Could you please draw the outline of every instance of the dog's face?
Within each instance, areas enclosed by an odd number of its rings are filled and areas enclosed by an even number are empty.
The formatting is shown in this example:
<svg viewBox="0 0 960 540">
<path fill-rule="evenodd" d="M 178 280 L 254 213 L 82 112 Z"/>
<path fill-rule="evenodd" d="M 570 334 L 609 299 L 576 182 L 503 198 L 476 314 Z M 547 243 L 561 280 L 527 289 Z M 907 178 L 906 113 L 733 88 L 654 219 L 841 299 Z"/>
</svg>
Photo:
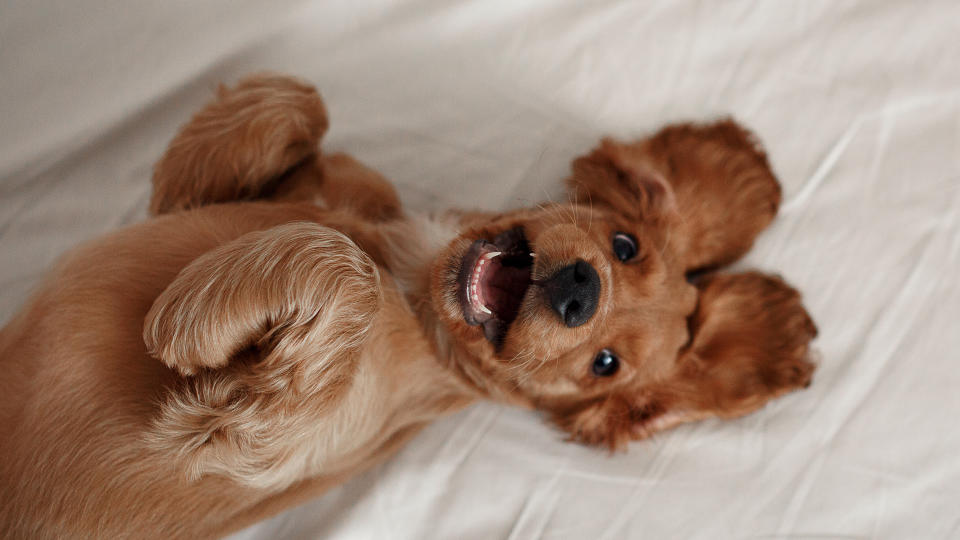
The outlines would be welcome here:
<svg viewBox="0 0 960 540">
<path fill-rule="evenodd" d="M 697 290 L 685 280 L 685 272 L 670 245 L 671 189 L 663 181 L 639 179 L 636 183 L 644 192 L 635 205 L 637 212 L 625 213 L 604 204 L 576 204 L 550 205 L 479 219 L 447 247 L 434 266 L 432 280 L 433 301 L 471 375 L 510 389 L 506 396 L 550 412 L 562 425 L 596 405 L 613 400 L 636 403 L 651 384 L 669 377 L 680 350 L 689 340 L 687 319 L 696 307 Z M 591 442 L 611 443 L 580 432 L 573 435 Z"/>
</svg>

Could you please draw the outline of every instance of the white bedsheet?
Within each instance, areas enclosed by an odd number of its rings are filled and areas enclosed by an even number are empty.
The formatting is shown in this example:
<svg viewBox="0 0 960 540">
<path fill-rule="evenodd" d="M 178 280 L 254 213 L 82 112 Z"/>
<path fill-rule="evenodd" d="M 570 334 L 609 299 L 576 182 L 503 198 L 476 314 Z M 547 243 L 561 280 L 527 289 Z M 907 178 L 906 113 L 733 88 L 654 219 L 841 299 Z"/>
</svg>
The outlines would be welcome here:
<svg viewBox="0 0 960 540">
<path fill-rule="evenodd" d="M 208 98 L 216 83 L 262 68 L 302 75 L 322 88 L 333 122 L 324 148 L 347 151 L 392 177 L 409 207 L 519 206 L 557 195 L 570 160 L 604 135 L 639 136 L 669 121 L 733 114 L 761 135 L 786 192 L 782 215 L 742 265 L 777 271 L 802 290 L 819 327 L 820 366 L 811 389 L 780 399 L 759 413 L 733 422 L 706 421 L 674 430 L 615 456 L 567 443 L 535 414 L 483 403 L 431 426 L 391 461 L 314 501 L 238 534 L 237 539 L 278 538 L 959 538 L 960 532 L 960 153 L 960 2 L 775 2 L 617 1 L 270 1 L 147 2 L 2 0 L 0 15 L 0 323 L 16 311 L 53 259 L 79 242 L 144 217 L 150 168 L 177 127 Z"/>
</svg>

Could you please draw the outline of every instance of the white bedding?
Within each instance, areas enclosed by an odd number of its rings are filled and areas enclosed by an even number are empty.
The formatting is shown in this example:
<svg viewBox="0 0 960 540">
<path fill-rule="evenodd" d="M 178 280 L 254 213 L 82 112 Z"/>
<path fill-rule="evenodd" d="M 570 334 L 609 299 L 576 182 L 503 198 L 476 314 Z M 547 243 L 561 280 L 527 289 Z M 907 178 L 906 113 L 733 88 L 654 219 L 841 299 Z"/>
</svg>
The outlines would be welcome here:
<svg viewBox="0 0 960 540">
<path fill-rule="evenodd" d="M 570 160 L 605 134 L 637 137 L 669 121 L 733 114 L 761 135 L 786 192 L 783 212 L 742 265 L 777 271 L 801 289 L 819 327 L 820 366 L 813 385 L 741 420 L 686 425 L 615 456 L 567 443 L 535 414 L 483 403 L 429 427 L 393 460 L 312 502 L 238 534 L 236 539 L 278 538 L 960 538 L 960 145 L 960 2 L 815 2 L 447 1 L 284 1 L 128 2 L 3 0 L 0 14 L 0 323 L 7 320 L 56 257 L 79 242 L 144 217 L 150 168 L 178 126 L 207 99 L 217 82 L 262 69 L 299 74 L 320 86 L 333 122 L 324 148 L 347 151 L 393 178 L 408 206 L 424 209 L 469 205 L 493 209 L 557 197 Z"/>
</svg>

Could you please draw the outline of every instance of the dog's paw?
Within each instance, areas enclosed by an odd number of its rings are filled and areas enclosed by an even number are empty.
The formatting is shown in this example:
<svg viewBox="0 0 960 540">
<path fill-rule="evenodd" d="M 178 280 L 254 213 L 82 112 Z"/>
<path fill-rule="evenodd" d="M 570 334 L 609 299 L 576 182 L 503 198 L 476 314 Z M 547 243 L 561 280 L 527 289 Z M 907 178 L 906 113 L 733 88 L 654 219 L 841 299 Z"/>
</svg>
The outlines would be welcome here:
<svg viewBox="0 0 960 540">
<path fill-rule="evenodd" d="M 260 74 L 247 77 L 231 88 L 221 86 L 215 99 L 198 112 L 180 130 L 154 169 L 150 213 L 160 214 L 222 202 L 258 198 L 275 187 L 274 183 L 293 167 L 317 154 L 319 142 L 329 126 L 323 100 L 312 85 L 294 78 L 277 75 Z"/>
</svg>

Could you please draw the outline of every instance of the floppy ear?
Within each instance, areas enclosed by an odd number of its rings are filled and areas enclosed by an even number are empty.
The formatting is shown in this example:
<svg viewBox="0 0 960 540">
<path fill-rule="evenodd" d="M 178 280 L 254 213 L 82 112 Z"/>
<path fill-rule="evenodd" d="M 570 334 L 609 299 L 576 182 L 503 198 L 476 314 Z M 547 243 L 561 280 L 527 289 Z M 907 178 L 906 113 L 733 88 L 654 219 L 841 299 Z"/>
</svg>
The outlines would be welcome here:
<svg viewBox="0 0 960 540">
<path fill-rule="evenodd" d="M 680 124 L 668 126 L 648 138 L 631 143 L 622 143 L 606 140 L 591 154 L 574 162 L 574 173 L 569 182 L 577 201 L 600 201 L 630 217 L 630 206 L 636 204 L 639 178 L 661 178 L 671 187 L 677 218 L 666 225 L 672 229 L 667 236 L 683 267 L 688 271 L 712 269 L 733 262 L 749 250 L 756 236 L 773 220 L 781 199 L 781 190 L 758 141 L 752 134 L 730 118 L 707 124 Z M 622 178 L 617 183 L 610 178 Z"/>
<path fill-rule="evenodd" d="M 573 200 L 580 203 L 606 206 L 635 221 L 660 221 L 676 211 L 676 202 L 672 188 L 660 173 L 645 163 L 630 159 L 629 148 L 605 137 L 598 148 L 589 154 L 576 159 L 572 164 L 573 174 L 567 181 Z"/>
<path fill-rule="evenodd" d="M 308 446 L 303 440 L 315 432 L 324 414 L 348 389 L 356 368 L 355 354 L 367 334 L 380 302 L 379 278 L 373 262 L 340 232 L 311 223 L 291 223 L 240 237 L 205 254 L 184 268 L 154 303 L 146 318 L 143 337 L 150 354 L 181 374 L 164 397 L 147 439 L 153 447 L 185 459 L 191 479 L 207 473 L 223 474 L 250 485 L 275 488 L 299 477 Z M 302 409 L 309 414 L 291 413 Z"/>
<path fill-rule="evenodd" d="M 156 215 L 215 203 L 258 198 L 268 195 L 286 173 L 301 163 L 313 166 L 319 151 L 318 145 L 328 126 L 327 114 L 322 100 L 313 86 L 292 77 L 261 74 L 247 77 L 231 88 L 221 85 L 215 99 L 198 112 L 179 131 L 154 169 L 150 213 Z"/>
<path fill-rule="evenodd" d="M 783 394 L 809 385 L 815 366 L 810 362 L 809 343 L 817 334 L 816 327 L 802 306 L 799 293 L 778 278 L 753 272 L 739 274 L 710 276 L 698 285 L 701 289 L 699 306 L 691 319 L 692 342 L 679 357 L 670 375 L 632 395 L 614 393 L 557 420 L 575 439 L 586 443 L 605 445 L 615 450 L 630 440 L 643 438 L 676 425 L 710 417 L 733 418 L 755 411 L 770 400 Z"/>
</svg>

